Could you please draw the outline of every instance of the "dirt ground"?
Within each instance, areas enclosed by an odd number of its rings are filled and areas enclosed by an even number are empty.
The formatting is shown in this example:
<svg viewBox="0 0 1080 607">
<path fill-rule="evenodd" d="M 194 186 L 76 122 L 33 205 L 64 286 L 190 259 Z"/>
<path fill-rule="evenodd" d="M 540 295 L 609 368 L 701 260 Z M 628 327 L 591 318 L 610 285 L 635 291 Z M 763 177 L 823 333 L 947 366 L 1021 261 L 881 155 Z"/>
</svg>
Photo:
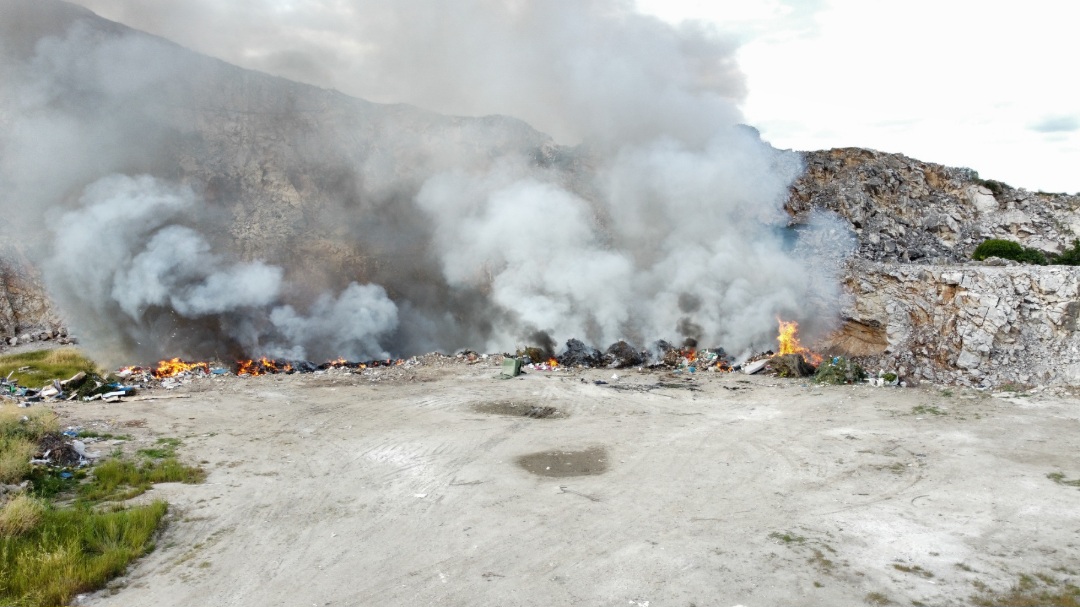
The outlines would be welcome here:
<svg viewBox="0 0 1080 607">
<path fill-rule="evenodd" d="M 805 381 L 732 374 L 595 370 L 540 372 L 499 381 L 494 360 L 324 374 L 202 379 L 163 394 L 172 398 L 110 404 L 84 403 L 57 406 L 66 423 L 135 437 L 118 446 L 133 451 L 160 437 L 181 437 L 183 458 L 210 471 L 205 485 L 161 484 L 147 496 L 167 498 L 171 505 L 169 523 L 156 549 L 107 591 L 81 597 L 79 604 L 99 606 L 518 605 L 743 606 L 888 604 L 967 605 L 980 587 L 1005 590 L 1026 573 L 1078 583 L 1080 564 L 1080 490 L 1048 479 L 1050 472 L 1080 478 L 1080 408 L 1075 398 L 1046 392 L 991 394 L 926 386 L 917 388 L 821 387 Z"/>
</svg>

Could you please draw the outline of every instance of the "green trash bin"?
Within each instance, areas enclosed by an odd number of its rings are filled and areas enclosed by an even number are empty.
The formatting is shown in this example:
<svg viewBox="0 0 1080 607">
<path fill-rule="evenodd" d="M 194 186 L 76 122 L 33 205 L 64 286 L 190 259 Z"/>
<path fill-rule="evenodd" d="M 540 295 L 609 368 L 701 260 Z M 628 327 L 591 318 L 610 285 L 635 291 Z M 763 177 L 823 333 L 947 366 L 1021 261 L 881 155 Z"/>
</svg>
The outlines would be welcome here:
<svg viewBox="0 0 1080 607">
<path fill-rule="evenodd" d="M 519 358 L 504 358 L 501 369 L 501 375 L 504 377 L 510 378 L 519 376 L 521 372 L 522 362 Z"/>
</svg>

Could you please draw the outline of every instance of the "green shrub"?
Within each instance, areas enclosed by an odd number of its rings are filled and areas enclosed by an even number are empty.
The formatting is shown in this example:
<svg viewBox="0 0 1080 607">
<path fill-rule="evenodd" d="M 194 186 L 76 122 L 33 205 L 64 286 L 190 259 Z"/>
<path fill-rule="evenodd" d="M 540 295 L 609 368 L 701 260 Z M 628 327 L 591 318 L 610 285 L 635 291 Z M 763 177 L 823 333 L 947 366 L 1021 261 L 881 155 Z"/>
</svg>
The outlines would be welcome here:
<svg viewBox="0 0 1080 607">
<path fill-rule="evenodd" d="M 1023 255 L 1024 249 L 1020 244 L 1015 242 L 1001 239 L 988 239 L 978 245 L 972 254 L 972 260 L 981 261 L 989 257 L 998 257 L 1003 259 L 1018 260 Z"/>
<path fill-rule="evenodd" d="M 1067 249 L 1060 254 L 1052 256 L 1049 262 L 1056 265 L 1066 265 L 1075 266 L 1080 265 L 1080 239 L 1074 239 L 1072 249 Z"/>
<path fill-rule="evenodd" d="M 1012 187 L 1007 184 L 999 181 L 983 179 L 976 177 L 974 181 L 978 184 L 986 188 L 992 192 L 995 197 L 1002 194 L 1006 189 Z"/>
<path fill-rule="evenodd" d="M 1028 248 L 1024 248 L 1023 252 L 1018 260 L 1024 263 L 1036 265 L 1047 265 L 1048 261 L 1044 253 L 1036 249 Z"/>
<path fill-rule="evenodd" d="M 868 376 L 860 365 L 843 357 L 835 357 L 822 363 L 818 368 L 814 376 L 814 381 L 819 383 L 836 384 L 846 384 L 862 382 Z"/>
<path fill-rule="evenodd" d="M 975 248 L 972 254 L 972 260 L 981 261 L 991 257 L 996 257 L 1036 265 L 1047 265 L 1047 259 L 1044 253 L 1036 249 L 1024 247 L 1018 243 L 1002 239 L 987 239 Z"/>
</svg>

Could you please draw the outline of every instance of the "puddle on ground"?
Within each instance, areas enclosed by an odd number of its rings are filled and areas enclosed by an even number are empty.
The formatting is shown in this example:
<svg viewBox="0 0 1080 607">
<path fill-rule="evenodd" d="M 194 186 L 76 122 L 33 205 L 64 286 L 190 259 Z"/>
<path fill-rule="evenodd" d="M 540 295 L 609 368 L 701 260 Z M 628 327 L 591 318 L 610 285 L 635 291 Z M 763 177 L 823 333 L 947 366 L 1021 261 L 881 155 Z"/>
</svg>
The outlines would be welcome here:
<svg viewBox="0 0 1080 607">
<path fill-rule="evenodd" d="M 592 447 L 587 449 L 578 451 L 552 450 L 534 453 L 517 457 L 516 463 L 525 470 L 536 475 L 551 477 L 566 477 L 596 475 L 602 474 L 608 470 L 608 457 L 605 447 Z"/>
<path fill-rule="evenodd" d="M 473 405 L 472 410 L 481 413 L 542 419 L 559 418 L 567 417 L 565 413 L 552 406 L 539 405 L 525 401 L 494 401 L 492 402 L 480 403 Z"/>
</svg>

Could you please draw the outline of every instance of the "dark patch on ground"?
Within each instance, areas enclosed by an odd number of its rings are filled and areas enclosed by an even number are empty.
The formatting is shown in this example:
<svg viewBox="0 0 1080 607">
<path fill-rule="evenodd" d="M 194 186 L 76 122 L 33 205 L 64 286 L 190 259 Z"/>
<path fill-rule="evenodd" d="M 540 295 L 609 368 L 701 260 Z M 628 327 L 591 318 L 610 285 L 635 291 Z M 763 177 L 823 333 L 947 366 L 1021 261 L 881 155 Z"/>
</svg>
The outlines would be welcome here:
<svg viewBox="0 0 1080 607">
<path fill-rule="evenodd" d="M 658 389 L 680 389 L 695 392 L 700 391 L 700 388 L 695 384 L 688 382 L 683 383 L 659 381 L 652 384 L 638 384 L 634 383 L 618 384 L 607 384 L 609 388 L 622 391 L 643 392 L 647 392 Z"/>
<path fill-rule="evenodd" d="M 568 417 L 565 413 L 554 407 L 525 402 L 500 401 L 481 403 L 473 405 L 472 409 L 479 413 L 492 414 L 540 419 L 561 418 Z"/>
<path fill-rule="evenodd" d="M 565 477 L 599 475 L 607 471 L 608 467 L 608 457 L 605 447 L 592 447 L 584 450 L 570 451 L 557 449 L 529 454 L 518 457 L 516 463 L 525 470 L 536 475 L 551 477 Z"/>
</svg>

